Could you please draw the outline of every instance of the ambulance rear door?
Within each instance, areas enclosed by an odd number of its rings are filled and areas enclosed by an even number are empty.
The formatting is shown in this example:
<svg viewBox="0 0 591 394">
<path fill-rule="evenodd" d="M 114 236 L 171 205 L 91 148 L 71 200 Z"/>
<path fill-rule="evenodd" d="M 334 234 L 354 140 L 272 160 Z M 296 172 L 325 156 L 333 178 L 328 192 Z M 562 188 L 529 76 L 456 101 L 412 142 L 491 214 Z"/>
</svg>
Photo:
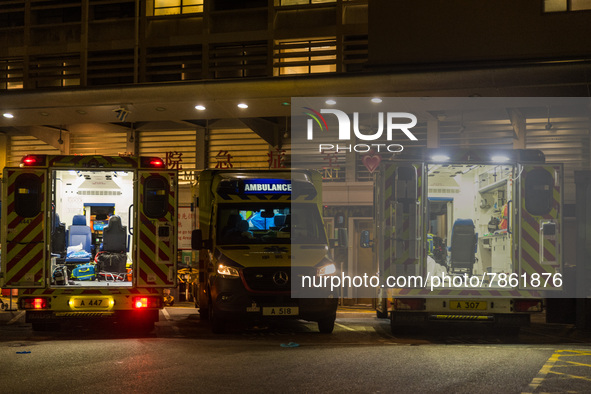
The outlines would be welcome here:
<svg viewBox="0 0 591 394">
<path fill-rule="evenodd" d="M 520 284 L 522 288 L 532 290 L 560 290 L 562 286 L 554 286 L 555 282 L 560 285 L 563 281 L 555 281 L 557 274 L 562 274 L 563 270 L 562 251 L 562 207 L 563 193 L 562 180 L 563 168 L 561 164 L 528 164 L 520 167 L 516 186 L 519 192 L 519 208 L 516 214 L 519 224 L 518 249 Z"/>
<path fill-rule="evenodd" d="M 139 191 L 137 205 L 137 226 L 133 229 L 137 247 L 136 255 L 137 269 L 135 275 L 138 287 L 175 287 L 177 282 L 177 258 L 176 254 L 177 246 L 177 173 L 173 171 L 161 171 L 139 170 Z"/>
<path fill-rule="evenodd" d="M 2 201 L 2 271 L 4 279 L 3 287 L 10 288 L 45 288 L 46 274 L 45 260 L 48 252 L 46 246 L 46 214 L 48 209 L 46 200 L 47 170 L 41 169 L 5 168 L 3 174 L 4 183 Z"/>
<path fill-rule="evenodd" d="M 377 186 L 383 193 L 379 198 L 382 202 L 379 207 L 384 211 L 377 214 L 383 218 L 382 224 L 384 229 L 379 229 L 376 233 L 379 239 L 381 257 L 379 255 L 380 273 L 384 275 L 416 275 L 420 273 L 425 257 L 425 243 L 423 206 L 424 200 L 423 195 L 424 163 L 393 163 L 385 166 L 380 180 L 383 184 Z"/>
</svg>

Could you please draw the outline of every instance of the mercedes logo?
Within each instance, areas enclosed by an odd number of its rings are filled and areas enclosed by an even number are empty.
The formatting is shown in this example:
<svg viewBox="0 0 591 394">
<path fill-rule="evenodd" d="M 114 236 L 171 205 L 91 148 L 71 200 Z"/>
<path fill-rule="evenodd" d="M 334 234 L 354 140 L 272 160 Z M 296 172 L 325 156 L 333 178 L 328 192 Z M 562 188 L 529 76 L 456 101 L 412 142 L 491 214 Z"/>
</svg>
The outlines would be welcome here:
<svg viewBox="0 0 591 394">
<path fill-rule="evenodd" d="M 273 282 L 278 286 L 284 286 L 288 283 L 289 277 L 287 273 L 283 271 L 277 271 L 273 276 Z"/>
</svg>

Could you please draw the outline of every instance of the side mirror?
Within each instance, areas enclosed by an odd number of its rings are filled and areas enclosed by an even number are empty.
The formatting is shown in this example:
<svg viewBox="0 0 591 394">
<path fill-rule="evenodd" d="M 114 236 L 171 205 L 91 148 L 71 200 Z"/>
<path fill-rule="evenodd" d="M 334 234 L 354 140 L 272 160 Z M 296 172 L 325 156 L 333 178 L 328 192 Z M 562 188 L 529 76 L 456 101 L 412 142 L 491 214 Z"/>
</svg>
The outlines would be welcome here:
<svg viewBox="0 0 591 394">
<path fill-rule="evenodd" d="M 195 229 L 192 231 L 191 242 L 191 246 L 193 250 L 200 250 L 202 247 L 202 233 L 201 229 Z"/>
<path fill-rule="evenodd" d="M 360 247 L 363 248 L 368 248 L 372 247 L 373 242 L 374 241 L 370 239 L 370 232 L 367 230 L 365 230 L 361 232 L 360 237 Z"/>
</svg>

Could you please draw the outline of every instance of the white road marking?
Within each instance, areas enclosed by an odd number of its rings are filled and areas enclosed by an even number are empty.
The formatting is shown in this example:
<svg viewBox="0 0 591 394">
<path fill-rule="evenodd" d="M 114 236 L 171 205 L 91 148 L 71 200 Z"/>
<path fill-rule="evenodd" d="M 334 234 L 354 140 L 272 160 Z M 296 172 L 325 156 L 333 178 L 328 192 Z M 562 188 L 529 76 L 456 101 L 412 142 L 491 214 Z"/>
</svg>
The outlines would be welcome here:
<svg viewBox="0 0 591 394">
<path fill-rule="evenodd" d="M 356 331 L 355 329 L 344 325 L 339 323 L 336 323 L 334 324 L 349 331 Z"/>
</svg>

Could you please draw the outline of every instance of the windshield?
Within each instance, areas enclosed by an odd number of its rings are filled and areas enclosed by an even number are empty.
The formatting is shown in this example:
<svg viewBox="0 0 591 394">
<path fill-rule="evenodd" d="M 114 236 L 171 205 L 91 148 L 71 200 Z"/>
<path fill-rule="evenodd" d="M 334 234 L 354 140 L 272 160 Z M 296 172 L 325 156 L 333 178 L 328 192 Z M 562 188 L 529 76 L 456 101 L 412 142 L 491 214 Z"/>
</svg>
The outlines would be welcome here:
<svg viewBox="0 0 591 394">
<path fill-rule="evenodd" d="M 326 238 L 317 206 L 312 204 L 294 204 L 294 209 L 298 216 L 292 217 L 292 205 L 288 203 L 264 204 L 247 202 L 243 204 L 220 204 L 217 213 L 217 237 L 219 245 L 238 244 L 288 244 L 292 242 L 301 243 L 326 244 Z"/>
</svg>

